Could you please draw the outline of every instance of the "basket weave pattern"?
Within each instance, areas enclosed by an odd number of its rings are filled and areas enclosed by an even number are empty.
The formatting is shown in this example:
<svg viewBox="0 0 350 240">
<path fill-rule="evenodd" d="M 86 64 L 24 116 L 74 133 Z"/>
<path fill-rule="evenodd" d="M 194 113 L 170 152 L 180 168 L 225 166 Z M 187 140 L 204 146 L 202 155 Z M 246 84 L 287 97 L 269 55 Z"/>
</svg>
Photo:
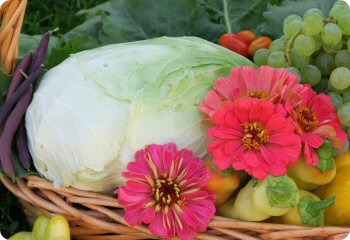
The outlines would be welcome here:
<svg viewBox="0 0 350 240">
<path fill-rule="evenodd" d="M 17 178 L 15 183 L 6 176 L 0 173 L 0 180 L 15 196 L 19 198 L 24 208 L 28 221 L 32 224 L 39 215 L 43 214 L 49 217 L 59 214 L 65 216 L 69 222 L 70 226 L 71 234 L 74 239 L 96 240 L 131 239 L 159 239 L 151 234 L 147 227 L 142 225 L 138 226 L 130 226 L 123 217 L 124 211 L 116 198 L 98 193 L 63 187 L 58 188 L 44 179 L 37 176 L 28 176 L 22 179 Z M 236 239 L 252 240 L 265 239 L 287 239 L 291 240 L 310 239 L 316 240 L 321 239 L 336 240 L 343 240 L 349 235 L 350 227 L 309 227 L 279 224 L 256 222 L 247 222 L 216 216 L 215 216 L 210 223 L 206 232 L 197 234 L 197 239 L 213 240 Z M 15 14 L 2 21 L 12 26 L 15 22 L 14 28 L 16 33 L 5 34 L 12 46 L 7 48 L 6 52 L 0 52 L 0 57 L 6 64 L 5 69 L 9 74 L 12 71 L 14 62 L 18 53 L 18 38 L 24 16 L 27 0 L 23 0 L 15 10 Z M 0 10 L 0 20 L 4 13 L 5 7 Z M 0 35 L 0 39 L 6 39 Z M 10 29 L 9 27 L 3 28 Z"/>
<path fill-rule="evenodd" d="M 8 177 L 0 174 L 0 179 L 5 186 L 16 196 L 20 199 L 24 208 L 29 221 L 43 214 L 49 217 L 59 214 L 63 215 L 68 219 L 70 226 L 71 234 L 74 239 L 99 240 L 128 239 L 159 239 L 150 233 L 146 226 L 130 226 L 123 217 L 124 213 L 116 198 L 93 192 L 64 187 L 58 188 L 51 183 L 37 176 L 28 176 L 23 179 L 16 179 L 15 183 L 11 181 Z M 311 239 L 316 240 L 320 239 L 339 240 L 344 240 L 350 231 L 350 227 L 319 227 L 315 228 L 309 227 L 267 223 L 255 222 L 246 222 L 217 216 L 216 215 L 209 225 L 207 231 L 197 235 L 197 239 L 215 240 L 232 239 L 257 240 L 258 239 L 305 239 Z"/>
</svg>

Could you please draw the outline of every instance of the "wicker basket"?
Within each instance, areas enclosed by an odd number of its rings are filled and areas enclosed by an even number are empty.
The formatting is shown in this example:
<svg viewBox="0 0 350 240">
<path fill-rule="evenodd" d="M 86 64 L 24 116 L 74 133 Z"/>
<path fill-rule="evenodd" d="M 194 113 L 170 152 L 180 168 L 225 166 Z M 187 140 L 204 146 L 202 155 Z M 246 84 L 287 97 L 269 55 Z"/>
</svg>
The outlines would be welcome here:
<svg viewBox="0 0 350 240">
<path fill-rule="evenodd" d="M 5 186 L 15 195 L 21 200 L 24 209 L 30 223 L 37 217 L 42 214 L 51 217 L 57 214 L 63 215 L 68 219 L 71 230 L 71 234 L 74 239 L 99 240 L 128 239 L 159 239 L 150 233 L 146 226 L 131 226 L 123 219 L 123 210 L 116 198 L 97 193 L 62 187 L 58 188 L 54 187 L 51 183 L 37 176 L 28 176 L 23 179 L 16 179 L 15 183 L 4 175 L 0 175 L 0 179 Z M 342 240 L 346 238 L 350 231 L 350 227 L 315 227 L 317 228 L 290 225 L 255 222 L 246 222 L 215 216 L 209 225 L 207 231 L 198 235 L 197 239 L 215 240 L 234 239 L 254 240 L 261 239 L 316 239 Z"/>
<path fill-rule="evenodd" d="M 22 204 L 29 223 L 33 224 L 35 219 L 40 215 L 44 214 L 49 217 L 59 214 L 65 216 L 69 222 L 72 236 L 75 239 L 92 239 L 97 240 L 128 239 L 159 239 L 150 233 L 146 226 L 130 226 L 123 217 L 124 212 L 116 198 L 97 193 L 70 188 L 63 187 L 59 188 L 54 187 L 53 184 L 37 176 L 28 176 L 22 179 L 17 178 L 15 183 L 5 175 L 0 174 L 0 180 L 15 196 L 19 198 Z M 217 240 L 228 239 L 242 239 L 246 240 L 269 239 L 338 239 L 344 240 L 350 231 L 350 227 L 319 227 L 315 228 L 289 225 L 266 223 L 247 222 L 216 216 L 210 223 L 206 232 L 197 235 L 197 239 Z M 8 67 L 7 67 L 9 74 L 18 53 L 17 47 L 19 31 L 22 24 L 27 0 L 23 0 L 18 6 L 14 15 L 9 18 L 9 24 L 14 24 L 17 33 L 12 36 L 7 36 L 13 45 L 11 54 L 7 53 L 0 57 L 6 59 L 10 57 Z"/>
</svg>

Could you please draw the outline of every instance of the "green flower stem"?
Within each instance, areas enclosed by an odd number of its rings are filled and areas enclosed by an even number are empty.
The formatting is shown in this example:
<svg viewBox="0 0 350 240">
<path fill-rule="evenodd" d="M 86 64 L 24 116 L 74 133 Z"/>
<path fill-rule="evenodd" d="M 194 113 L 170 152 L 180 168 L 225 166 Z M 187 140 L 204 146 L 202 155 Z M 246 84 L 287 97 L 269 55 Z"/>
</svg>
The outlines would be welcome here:
<svg viewBox="0 0 350 240">
<path fill-rule="evenodd" d="M 229 18 L 228 11 L 228 7 L 227 0 L 223 0 L 224 15 L 225 23 L 227 30 L 228 33 L 232 33 L 232 30 Z"/>
</svg>

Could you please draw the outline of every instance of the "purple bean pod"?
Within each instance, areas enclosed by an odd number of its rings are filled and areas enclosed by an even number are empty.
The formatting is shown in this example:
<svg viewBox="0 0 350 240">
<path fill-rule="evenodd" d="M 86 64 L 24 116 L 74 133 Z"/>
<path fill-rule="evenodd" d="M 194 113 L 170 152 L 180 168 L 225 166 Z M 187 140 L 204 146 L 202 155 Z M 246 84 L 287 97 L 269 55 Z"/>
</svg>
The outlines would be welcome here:
<svg viewBox="0 0 350 240">
<path fill-rule="evenodd" d="M 25 113 L 31 101 L 36 82 L 40 75 L 42 74 L 44 66 L 43 66 L 47 53 L 48 46 L 51 34 L 51 32 L 47 32 L 42 38 L 36 52 L 35 56 L 33 58 L 33 53 L 29 53 L 21 62 L 17 68 L 11 83 L 6 101 L 0 109 L 0 130 L 3 125 L 3 129 L 0 136 L 0 159 L 2 167 L 6 174 L 14 180 L 15 174 L 15 168 L 12 156 L 12 144 L 15 137 L 16 137 L 16 142 L 19 159 L 21 163 L 25 168 L 29 169 L 31 165 L 31 158 L 28 150 L 26 132 L 25 133 L 24 117 Z M 23 81 L 24 76 L 21 71 L 28 72 L 28 78 Z"/>
<path fill-rule="evenodd" d="M 15 136 L 16 150 L 17 148 L 18 158 L 23 167 L 28 170 L 30 169 L 32 165 L 31 156 L 28 149 L 27 135 L 25 125 L 24 119 L 23 118 L 18 129 Z"/>
<path fill-rule="evenodd" d="M 51 35 L 51 34 L 50 30 L 49 32 L 45 33 L 41 39 L 34 58 L 29 70 L 29 74 L 33 73 L 34 71 L 42 65 L 44 64 L 47 54 L 48 50 L 48 46 Z"/>
<path fill-rule="evenodd" d="M 13 139 L 18 128 L 26 111 L 26 110 L 30 103 L 32 95 L 33 89 L 32 85 L 30 85 L 26 93 L 20 98 L 15 107 L 8 117 L 6 121 L 2 132 L 0 138 L 0 156 L 2 167 L 6 174 L 12 178 L 15 176 L 15 170 L 14 163 L 12 157 L 12 145 Z"/>
<path fill-rule="evenodd" d="M 35 69 L 33 73 L 29 75 L 29 76 L 18 88 L 11 97 L 9 97 L 8 101 L 6 101 L 0 109 L 0 127 L 2 126 L 12 110 L 20 98 L 25 94 L 32 84 L 34 84 L 41 74 L 42 74 L 43 70 L 43 66 L 38 67 L 40 68 Z"/>
<path fill-rule="evenodd" d="M 24 120 L 23 119 L 18 127 L 18 128 L 17 132 L 15 136 L 15 141 L 19 160 L 23 166 L 27 169 L 30 169 L 31 165 L 31 157 L 28 148 L 27 137 Z M 35 55 L 32 62 L 31 63 L 29 71 L 28 70 L 29 75 L 33 73 L 35 69 L 36 69 L 42 65 L 43 65 L 47 55 L 48 50 L 48 46 L 51 35 L 51 32 L 46 32 L 48 33 L 44 34 L 40 42 Z M 33 84 L 33 88 L 35 88 L 35 84 Z"/>
<path fill-rule="evenodd" d="M 25 169 L 29 170 L 31 166 L 31 158 L 27 145 L 27 139 L 24 121 L 22 120 L 15 136 L 15 139 L 17 150 L 19 160 Z M 22 60 L 17 67 L 12 78 L 10 86 L 7 94 L 6 101 L 11 97 L 18 87 L 24 80 L 23 72 L 26 73 L 32 63 L 33 56 L 33 52 L 29 52 Z"/>
<path fill-rule="evenodd" d="M 23 72 L 27 72 L 27 68 L 28 69 L 32 62 L 33 56 L 33 52 L 29 52 L 22 60 L 17 67 L 13 75 L 9 89 L 7 94 L 6 101 L 11 97 L 18 87 L 24 80 L 25 79 L 22 73 Z"/>
</svg>

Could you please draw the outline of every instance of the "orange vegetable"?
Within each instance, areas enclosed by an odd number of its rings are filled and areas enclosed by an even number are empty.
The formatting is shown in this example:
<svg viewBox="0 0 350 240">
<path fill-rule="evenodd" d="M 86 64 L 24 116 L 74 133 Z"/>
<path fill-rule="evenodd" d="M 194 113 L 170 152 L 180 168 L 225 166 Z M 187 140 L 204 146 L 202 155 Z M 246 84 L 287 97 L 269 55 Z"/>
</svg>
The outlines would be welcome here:
<svg viewBox="0 0 350 240">
<path fill-rule="evenodd" d="M 236 37 L 242 40 L 248 44 L 249 44 L 254 40 L 256 39 L 256 36 L 254 32 L 250 30 L 243 30 L 236 34 Z"/>
<path fill-rule="evenodd" d="M 253 56 L 258 49 L 264 48 L 268 49 L 272 41 L 271 37 L 263 36 L 257 38 L 249 44 L 248 51 L 251 56 Z"/>
<path fill-rule="evenodd" d="M 220 45 L 229 49 L 237 53 L 246 57 L 250 56 L 249 55 L 248 50 L 248 44 L 242 40 L 236 37 L 236 35 L 232 33 L 224 33 L 220 38 Z"/>
<path fill-rule="evenodd" d="M 216 194 L 216 200 L 215 205 L 218 206 L 222 204 L 227 201 L 232 194 L 238 187 L 240 184 L 240 177 L 238 172 L 229 171 L 221 171 L 216 168 L 213 164 L 212 161 L 207 161 L 206 166 L 209 171 L 210 175 L 210 179 L 206 187 L 207 189 Z"/>
</svg>

